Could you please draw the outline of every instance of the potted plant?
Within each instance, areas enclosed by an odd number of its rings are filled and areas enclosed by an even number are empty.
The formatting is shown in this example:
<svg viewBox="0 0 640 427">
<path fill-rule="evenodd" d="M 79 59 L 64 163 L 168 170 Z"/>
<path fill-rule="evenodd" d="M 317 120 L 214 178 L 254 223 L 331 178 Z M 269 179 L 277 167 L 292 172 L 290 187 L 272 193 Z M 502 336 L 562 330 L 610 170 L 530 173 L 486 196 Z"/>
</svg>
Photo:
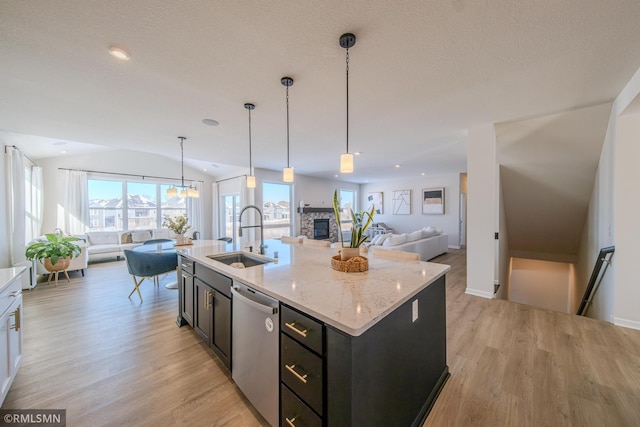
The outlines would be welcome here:
<svg viewBox="0 0 640 427">
<path fill-rule="evenodd" d="M 179 215 L 173 218 L 169 217 L 165 218 L 162 225 L 167 228 L 171 230 L 175 233 L 177 237 L 176 242 L 177 245 L 182 245 L 186 244 L 184 235 L 191 227 L 191 225 L 187 225 L 188 219 L 187 215 L 186 214 Z"/>
<path fill-rule="evenodd" d="M 50 272 L 62 271 L 68 268 L 71 258 L 79 256 L 81 251 L 80 247 L 73 242 L 81 239 L 70 236 L 64 236 L 61 230 L 57 232 L 45 234 L 46 240 L 39 240 L 32 243 L 26 248 L 25 255 L 27 259 L 32 260 L 36 259 L 43 262 L 45 268 Z"/>
<path fill-rule="evenodd" d="M 345 242 L 343 240 L 340 213 L 340 201 L 338 195 L 338 190 L 334 190 L 333 207 L 336 219 L 341 246 L 341 259 L 345 260 L 359 255 L 359 248 L 367 239 L 365 232 L 371 224 L 374 216 L 374 206 L 372 206 L 370 211 L 360 211 L 354 213 L 352 209 L 350 209 L 350 214 L 352 219 L 351 228 L 351 238 L 348 246 L 345 246 Z"/>
</svg>

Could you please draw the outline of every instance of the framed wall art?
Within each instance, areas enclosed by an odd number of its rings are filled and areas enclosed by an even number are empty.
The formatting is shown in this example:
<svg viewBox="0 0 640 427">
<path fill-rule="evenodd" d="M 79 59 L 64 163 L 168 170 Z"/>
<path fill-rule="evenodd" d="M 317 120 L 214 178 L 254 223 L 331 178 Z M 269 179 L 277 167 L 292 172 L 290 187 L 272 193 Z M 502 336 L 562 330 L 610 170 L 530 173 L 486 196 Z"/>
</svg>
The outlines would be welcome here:
<svg viewBox="0 0 640 427">
<path fill-rule="evenodd" d="M 394 190 L 393 193 L 393 215 L 411 215 L 411 190 Z"/>
<path fill-rule="evenodd" d="M 422 189 L 422 214 L 444 214 L 444 206 L 445 198 L 444 188 L 431 188 L 427 189 Z"/>
<path fill-rule="evenodd" d="M 377 216 L 383 214 L 383 192 L 368 192 L 367 202 L 368 200 L 367 210 L 370 210 L 372 205 L 374 206 L 374 212 Z"/>
</svg>

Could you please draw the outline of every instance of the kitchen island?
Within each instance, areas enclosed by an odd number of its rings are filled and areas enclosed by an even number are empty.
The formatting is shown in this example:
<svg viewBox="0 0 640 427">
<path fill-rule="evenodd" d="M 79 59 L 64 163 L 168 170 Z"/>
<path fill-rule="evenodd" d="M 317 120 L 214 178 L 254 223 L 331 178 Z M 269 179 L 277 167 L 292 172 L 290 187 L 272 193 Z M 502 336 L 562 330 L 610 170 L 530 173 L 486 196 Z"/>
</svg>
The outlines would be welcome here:
<svg viewBox="0 0 640 427">
<path fill-rule="evenodd" d="M 238 249 L 217 241 L 194 241 L 194 246 L 179 248 L 181 277 L 179 325 L 189 324 L 205 338 L 227 366 L 233 370 L 230 339 L 233 328 L 230 321 L 231 297 L 229 289 L 235 281 L 280 301 L 280 425 L 421 425 L 449 374 L 446 362 L 445 274 L 450 268 L 444 265 L 415 261 L 402 262 L 369 258 L 369 271 L 361 273 L 343 273 L 330 268 L 330 259 L 338 250 L 267 241 L 267 256 L 274 262 L 241 269 L 234 268 L 208 257 Z"/>
</svg>

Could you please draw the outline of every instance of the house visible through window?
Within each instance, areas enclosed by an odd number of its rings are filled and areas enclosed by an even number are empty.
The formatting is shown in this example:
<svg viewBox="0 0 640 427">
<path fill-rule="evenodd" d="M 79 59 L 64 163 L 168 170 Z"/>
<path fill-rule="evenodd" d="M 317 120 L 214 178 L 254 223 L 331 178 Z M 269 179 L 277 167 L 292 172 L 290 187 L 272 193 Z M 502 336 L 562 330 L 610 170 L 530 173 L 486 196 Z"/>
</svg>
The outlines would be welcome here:
<svg viewBox="0 0 640 427">
<path fill-rule="evenodd" d="M 89 217 L 89 225 L 90 231 L 114 231 L 161 228 L 163 220 L 167 217 L 173 217 L 187 212 L 186 201 L 178 197 L 166 197 L 166 191 L 170 184 L 130 181 L 124 181 L 93 179 L 88 179 Z"/>
<path fill-rule="evenodd" d="M 288 236 L 291 232 L 291 185 L 285 184 L 263 182 L 263 207 L 264 239 L 278 238 L 284 235 Z"/>
</svg>

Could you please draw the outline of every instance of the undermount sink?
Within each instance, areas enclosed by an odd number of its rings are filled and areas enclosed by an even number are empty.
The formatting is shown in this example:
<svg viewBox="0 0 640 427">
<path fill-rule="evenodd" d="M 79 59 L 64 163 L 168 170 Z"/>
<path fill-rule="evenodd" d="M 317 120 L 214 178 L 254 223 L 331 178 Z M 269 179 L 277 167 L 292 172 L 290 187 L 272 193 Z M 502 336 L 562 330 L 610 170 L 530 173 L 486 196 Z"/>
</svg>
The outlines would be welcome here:
<svg viewBox="0 0 640 427">
<path fill-rule="evenodd" d="M 223 263 L 227 265 L 231 265 L 237 263 L 244 265 L 244 267 L 251 267 L 266 264 L 274 261 L 272 259 L 259 257 L 248 254 L 244 252 L 231 252 L 233 253 L 228 253 L 213 255 L 208 255 L 207 258 Z"/>
</svg>

